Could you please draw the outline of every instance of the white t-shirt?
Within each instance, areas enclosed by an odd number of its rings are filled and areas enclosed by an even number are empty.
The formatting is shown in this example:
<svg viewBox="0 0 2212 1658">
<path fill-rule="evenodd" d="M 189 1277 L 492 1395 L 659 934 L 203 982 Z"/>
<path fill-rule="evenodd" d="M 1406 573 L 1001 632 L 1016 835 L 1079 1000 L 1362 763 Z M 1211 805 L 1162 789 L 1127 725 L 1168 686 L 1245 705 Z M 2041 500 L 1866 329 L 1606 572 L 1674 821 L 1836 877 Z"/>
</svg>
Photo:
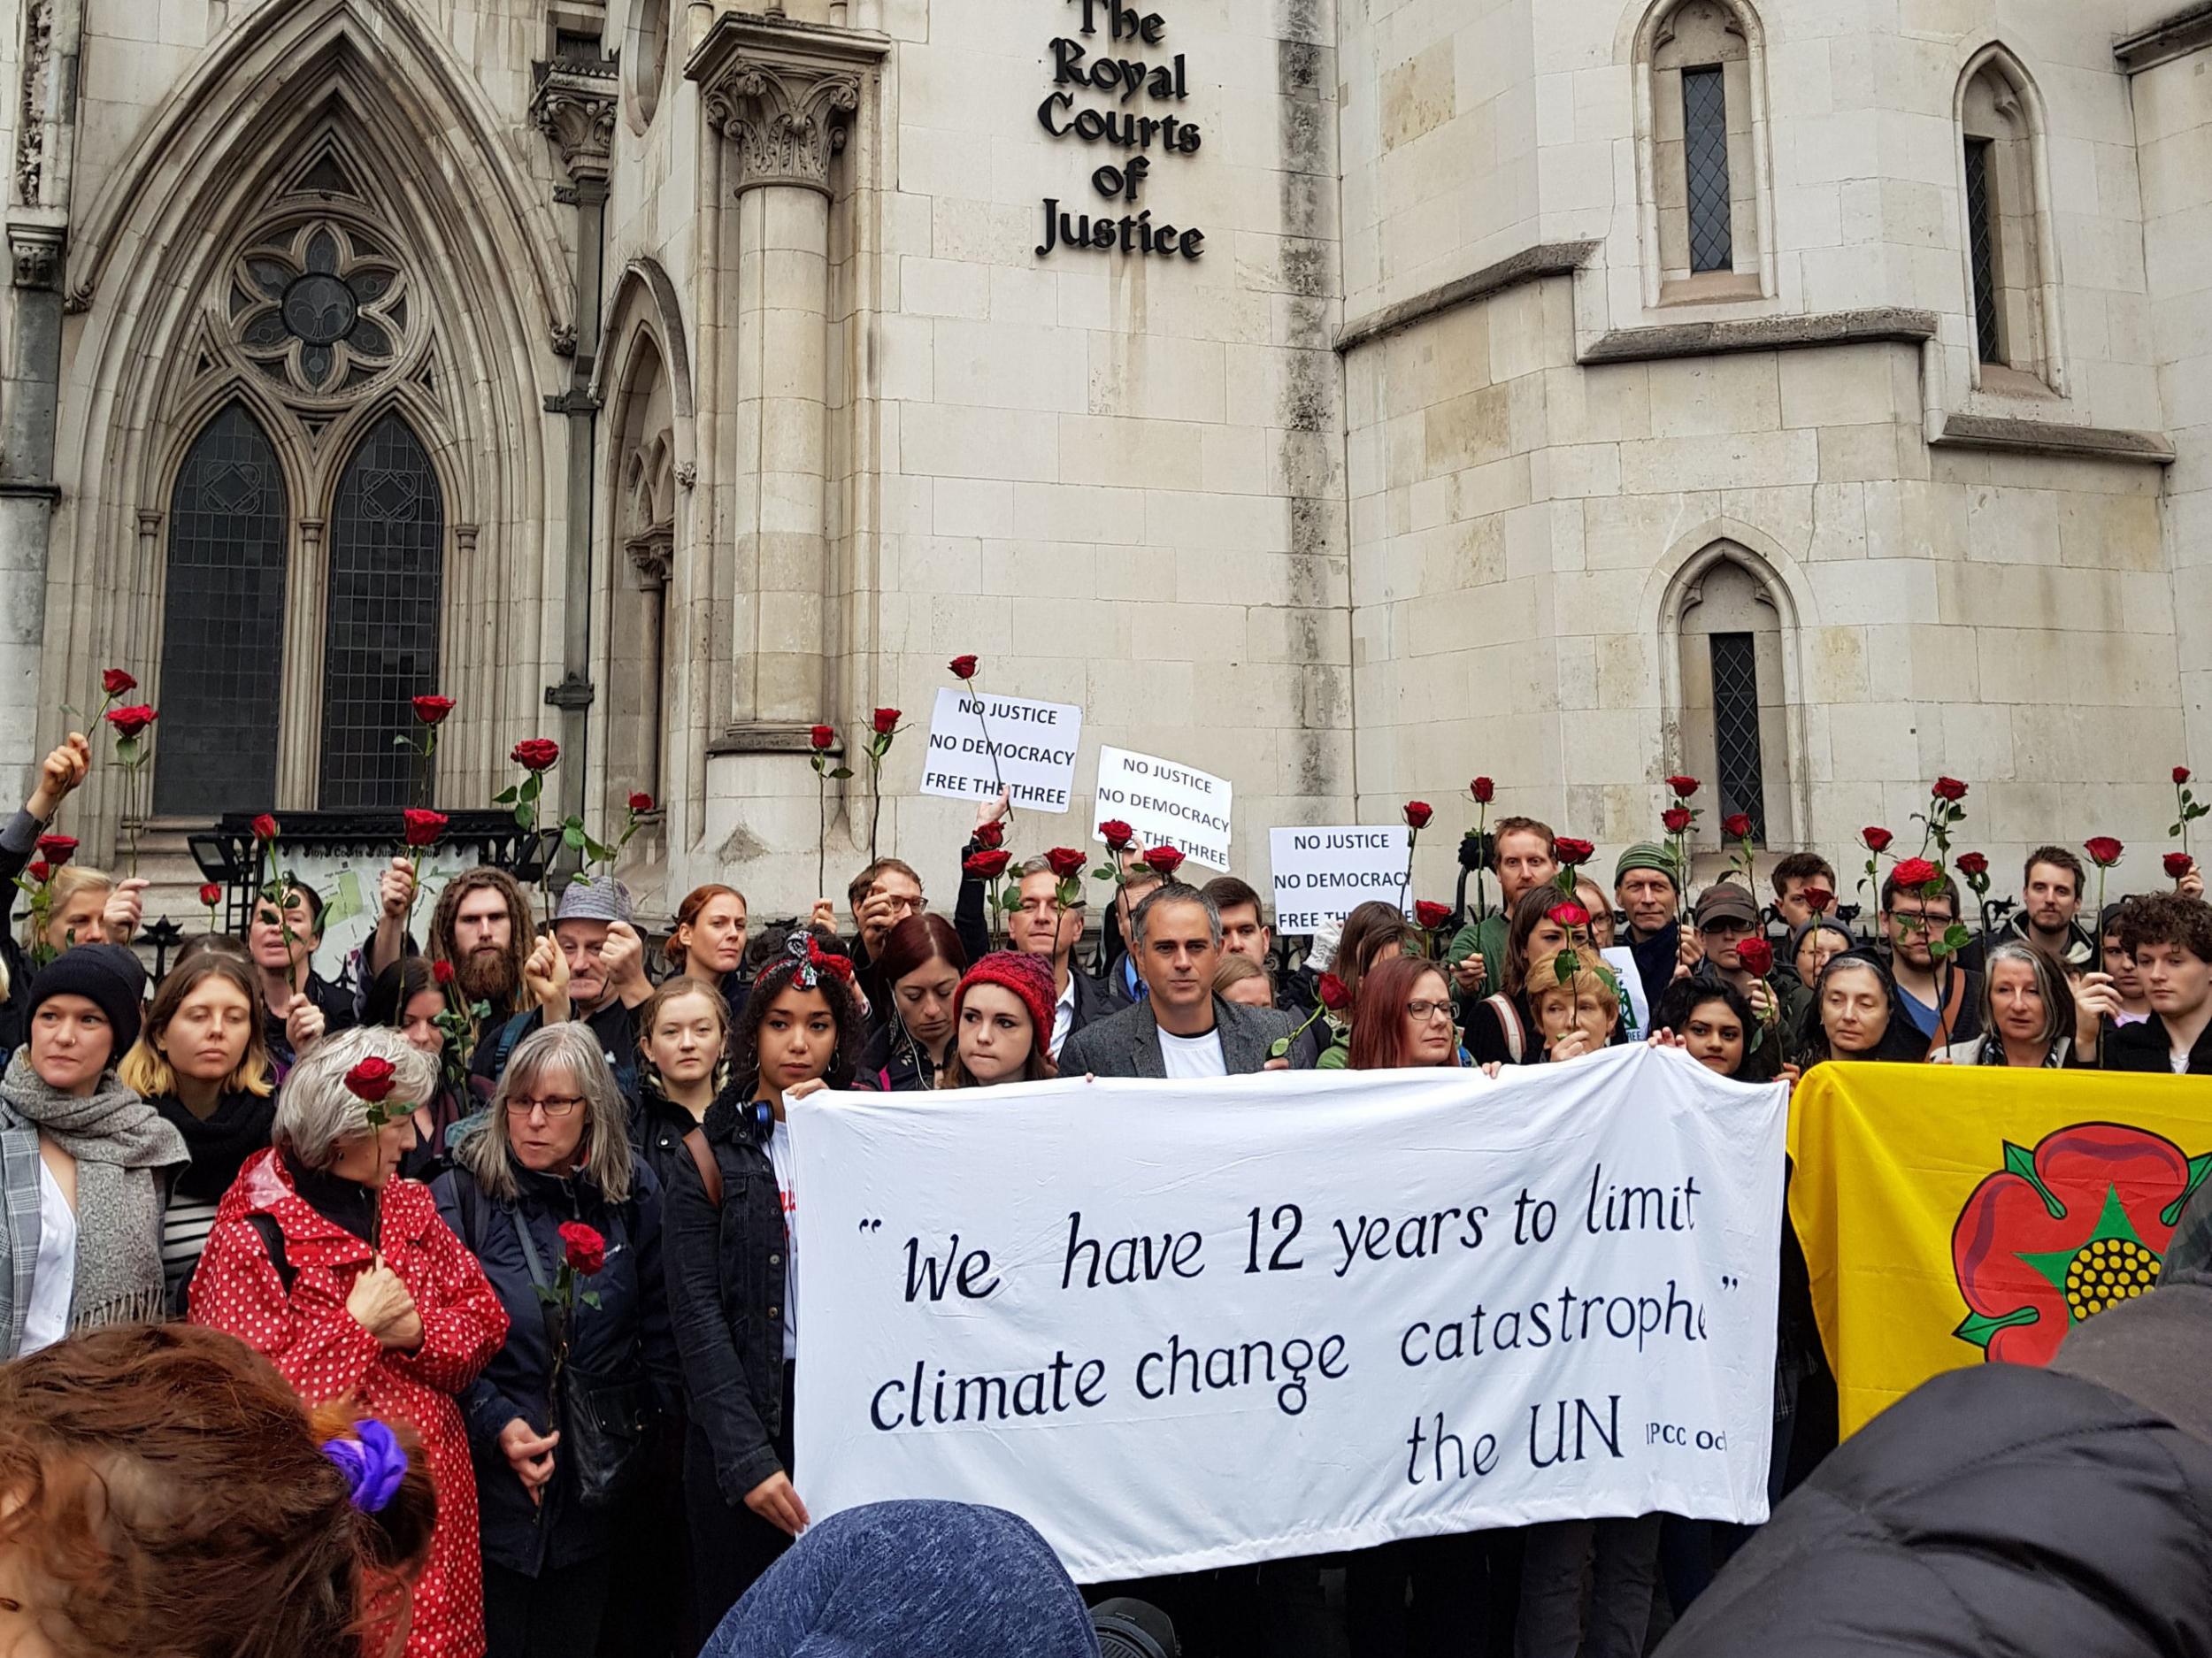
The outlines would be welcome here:
<svg viewBox="0 0 2212 1658">
<path fill-rule="evenodd" d="M 1075 982 L 1071 967 L 1067 986 L 1059 994 L 1056 1002 L 1053 1030 L 1048 1052 L 1056 1063 L 1059 1060 L 1065 1042 L 1071 1033 L 1075 1009 Z"/>
<path fill-rule="evenodd" d="M 1227 1076 L 1218 1027 L 1201 1036 L 1185 1038 L 1162 1029 L 1158 1031 L 1165 1077 L 1171 1079 L 1197 1079 Z"/>
<path fill-rule="evenodd" d="M 794 1194 L 790 1143 L 785 1122 L 774 1122 L 766 1147 L 777 1183 L 785 1224 L 783 1314 L 784 1356 L 787 1362 L 795 1360 L 796 1352 L 795 1198 Z"/>
<path fill-rule="evenodd" d="M 76 1217 L 42 1155 L 39 1160 L 40 1194 L 40 1240 L 24 1333 L 17 1356 L 27 1356 L 60 1340 L 67 1333 L 73 1293 L 74 1259 L 78 1229 Z"/>
</svg>

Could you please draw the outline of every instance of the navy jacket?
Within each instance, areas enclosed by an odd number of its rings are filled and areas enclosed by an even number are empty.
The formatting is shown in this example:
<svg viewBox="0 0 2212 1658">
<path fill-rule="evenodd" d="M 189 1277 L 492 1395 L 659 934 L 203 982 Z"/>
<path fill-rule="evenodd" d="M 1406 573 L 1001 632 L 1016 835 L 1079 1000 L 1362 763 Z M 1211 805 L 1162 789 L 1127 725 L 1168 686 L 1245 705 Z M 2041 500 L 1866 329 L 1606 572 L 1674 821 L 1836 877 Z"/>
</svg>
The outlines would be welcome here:
<svg viewBox="0 0 2212 1658">
<path fill-rule="evenodd" d="M 456 1165 L 439 1177 L 432 1187 L 442 1218 L 477 1257 L 509 1316 L 507 1340 L 474 1384 L 459 1397 L 475 1466 L 484 1557 L 507 1570 L 532 1576 L 601 1556 L 614 1548 L 620 1510 L 587 1513 L 574 1507 L 557 1447 L 554 1475 L 541 1507 L 534 1504 L 497 1443 L 499 1432 L 518 1416 L 541 1432 L 549 1427 L 552 1353 L 541 1304 L 512 1219 L 517 1213 L 527 1225 L 548 1278 L 557 1277 L 563 1252 L 558 1225 L 577 1219 L 598 1231 L 608 1243 L 605 1266 L 581 1286 L 598 1298 L 595 1308 L 578 1301 L 564 1383 L 578 1374 L 599 1380 L 644 1380 L 664 1404 L 672 1406 L 680 1385 L 662 1263 L 662 1194 L 649 1165 L 639 1164 L 629 1201 L 612 1206 L 584 1176 L 565 1179 L 516 1168 L 519 1201 L 511 1208 L 482 1194 L 467 1171 Z"/>
<path fill-rule="evenodd" d="M 764 1135 L 752 1125 L 749 1082 L 727 1090 L 709 1111 L 703 1127 L 725 1186 L 718 1209 L 688 1155 L 678 1164 L 667 1199 L 666 1273 L 691 1432 L 704 1436 L 724 1501 L 735 1508 L 759 1483 L 784 1469 L 773 1442 L 781 1427 L 786 1232 L 780 1199 Z"/>
</svg>

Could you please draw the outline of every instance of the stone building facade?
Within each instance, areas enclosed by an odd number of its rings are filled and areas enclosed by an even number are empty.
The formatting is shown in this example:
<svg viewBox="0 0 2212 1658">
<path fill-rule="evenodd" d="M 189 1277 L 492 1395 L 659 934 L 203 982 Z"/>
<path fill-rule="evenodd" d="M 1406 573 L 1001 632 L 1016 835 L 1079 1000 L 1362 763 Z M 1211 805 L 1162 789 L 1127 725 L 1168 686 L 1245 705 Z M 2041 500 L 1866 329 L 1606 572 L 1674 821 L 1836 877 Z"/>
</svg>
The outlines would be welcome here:
<svg viewBox="0 0 2212 1658">
<path fill-rule="evenodd" d="M 408 784 L 392 739 L 408 694 L 436 688 L 459 702 L 437 758 L 440 803 L 476 806 L 509 781 L 517 738 L 557 737 L 561 807 L 605 822 L 634 787 L 669 803 L 634 850 L 649 900 L 734 870 L 765 910 L 811 895 L 818 802 L 806 729 L 896 704 L 918 721 L 886 767 L 883 842 L 944 882 L 972 808 L 916 794 L 928 709 L 952 654 L 979 653 L 989 688 L 1085 708 L 1078 819 L 1100 742 L 1171 756 L 1234 780 L 1239 871 L 1264 886 L 1269 826 L 1394 817 L 1402 799 L 1463 800 L 1467 778 L 1609 848 L 1655 828 L 1663 775 L 1687 768 L 1758 818 L 1766 847 L 1819 846 L 1845 864 L 1861 824 L 1905 825 L 1938 771 L 1971 780 L 1972 838 L 2002 866 L 2039 840 L 2119 834 L 2146 869 L 2170 813 L 2170 766 L 2212 764 L 2212 14 L 2163 0 L 5 0 L 10 285 L 0 296 L 0 761 L 26 771 L 112 664 L 131 666 L 163 713 L 148 775 L 96 772 L 73 826 L 102 848 L 131 820 L 157 841 L 231 809 L 396 806 Z M 871 808 L 864 771 L 831 799 L 833 869 L 857 861 Z M 1027 817 L 1022 845 L 1079 842 L 1088 821 Z M 1449 882 L 1451 836 L 1423 848 L 1425 888 Z"/>
</svg>

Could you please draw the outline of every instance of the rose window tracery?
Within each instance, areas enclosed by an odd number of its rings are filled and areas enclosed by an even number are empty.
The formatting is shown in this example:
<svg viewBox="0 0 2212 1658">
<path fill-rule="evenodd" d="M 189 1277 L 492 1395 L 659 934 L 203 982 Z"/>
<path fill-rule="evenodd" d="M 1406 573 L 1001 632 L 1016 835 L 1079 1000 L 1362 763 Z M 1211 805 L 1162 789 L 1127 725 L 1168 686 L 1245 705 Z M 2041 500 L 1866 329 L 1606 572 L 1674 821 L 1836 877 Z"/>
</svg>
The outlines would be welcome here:
<svg viewBox="0 0 2212 1658">
<path fill-rule="evenodd" d="M 411 311 L 404 270 L 379 241 L 349 225 L 312 220 L 259 239 L 238 258 L 233 272 L 228 311 L 240 350 L 263 375 L 287 389 L 319 397 L 349 393 L 393 367 L 405 352 Z"/>
</svg>

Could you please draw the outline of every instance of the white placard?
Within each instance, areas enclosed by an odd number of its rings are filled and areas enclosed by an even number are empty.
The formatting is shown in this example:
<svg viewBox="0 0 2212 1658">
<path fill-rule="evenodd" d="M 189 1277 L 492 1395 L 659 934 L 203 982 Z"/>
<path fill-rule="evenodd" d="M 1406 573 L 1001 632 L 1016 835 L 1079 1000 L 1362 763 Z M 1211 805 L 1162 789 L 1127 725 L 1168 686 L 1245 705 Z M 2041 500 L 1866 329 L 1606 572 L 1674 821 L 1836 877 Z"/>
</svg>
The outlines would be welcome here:
<svg viewBox="0 0 2212 1658">
<path fill-rule="evenodd" d="M 941 687 L 937 691 L 920 793 L 958 799 L 996 800 L 1002 787 L 1010 792 L 1012 805 L 1018 810 L 1063 813 L 1070 810 L 1075 764 L 1080 743 L 1082 711 L 1079 707 Z"/>
<path fill-rule="evenodd" d="M 1367 1547 L 1399 1538 L 1653 1511 L 1754 1524 L 1766 1516 L 1787 1090 L 1724 1081 L 1679 1052 L 1637 1045 L 1486 1078 L 1478 1071 L 1271 1073 L 1199 1083 L 1074 1080 L 928 1094 L 816 1094 L 792 1108 L 799 1273 L 795 1481 L 813 1517 L 887 1499 L 931 1498 L 1005 1507 L 1037 1525 L 1079 1581 L 1105 1581 Z"/>
<path fill-rule="evenodd" d="M 1628 946 L 1615 946 L 1600 950 L 1601 956 L 1613 971 L 1623 994 L 1628 997 L 1632 1025 L 1630 1036 L 1640 1040 L 1653 1033 L 1652 1009 L 1640 971 Z"/>
<path fill-rule="evenodd" d="M 1410 912 L 1412 892 L 1407 875 L 1410 853 L 1410 830 L 1402 825 L 1387 826 L 1278 827 L 1270 831 L 1276 930 L 1287 933 L 1309 933 L 1325 922 L 1343 920 L 1357 905 L 1375 899 L 1392 902 Z"/>
<path fill-rule="evenodd" d="M 1116 819 L 1130 825 L 1141 846 L 1172 845 L 1192 861 L 1226 873 L 1230 868 L 1233 785 L 1228 781 L 1179 763 L 1107 746 L 1100 750 L 1093 834 L 1098 840 L 1097 825 Z"/>
</svg>

